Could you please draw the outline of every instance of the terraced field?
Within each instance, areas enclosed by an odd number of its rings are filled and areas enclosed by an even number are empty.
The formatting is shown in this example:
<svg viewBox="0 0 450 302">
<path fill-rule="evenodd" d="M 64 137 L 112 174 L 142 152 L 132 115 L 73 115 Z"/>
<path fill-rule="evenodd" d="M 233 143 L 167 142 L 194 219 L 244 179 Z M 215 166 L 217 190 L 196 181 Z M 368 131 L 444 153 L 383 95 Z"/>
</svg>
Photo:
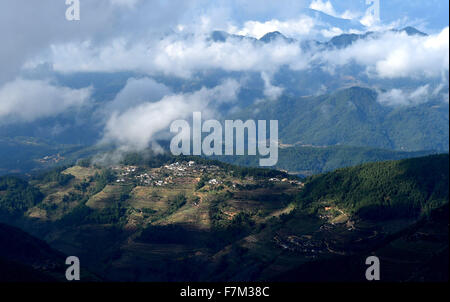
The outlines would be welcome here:
<svg viewBox="0 0 450 302">
<path fill-rule="evenodd" d="M 426 274 L 426 264 L 441 261 L 448 252 L 448 214 L 445 210 L 448 205 L 448 193 L 442 185 L 449 176 L 432 169 L 441 169 L 445 156 L 437 157 L 356 167 L 347 173 L 351 179 L 351 187 L 341 194 L 350 181 L 345 180 L 346 171 L 342 170 L 314 177 L 304 183 L 297 178 L 278 171 L 248 170 L 206 161 L 195 162 L 187 159 L 169 162 L 157 168 L 141 165 L 121 165 L 110 167 L 87 167 L 73 166 L 29 182 L 43 193 L 43 199 L 29 208 L 12 223 L 47 241 L 54 248 L 66 254 L 77 255 L 90 270 L 106 280 L 119 281 L 244 281 L 248 280 L 323 281 L 346 279 L 353 281 L 364 281 L 364 257 L 376 254 L 386 266 L 384 280 L 404 280 L 433 277 Z M 429 161 L 427 173 L 442 175 L 425 186 L 435 191 L 427 193 L 431 200 L 424 203 L 421 215 L 407 216 L 401 211 L 379 219 L 366 218 L 367 209 L 349 196 L 366 196 L 355 192 L 367 190 L 363 181 L 371 181 L 369 189 L 383 192 L 390 189 L 390 175 L 394 175 L 397 183 L 406 174 L 404 188 L 420 188 L 421 183 L 417 174 L 409 165 L 423 165 L 424 161 Z M 414 191 L 407 195 L 401 192 L 400 199 L 390 192 L 390 200 L 402 200 L 401 206 L 416 205 L 403 202 L 423 195 Z M 402 168 L 393 173 L 389 170 L 387 178 L 372 182 L 372 176 L 383 177 L 385 169 L 397 165 Z M 366 204 L 369 209 L 384 213 L 372 204 Z M 355 178 L 358 172 L 362 175 L 361 181 Z"/>
</svg>

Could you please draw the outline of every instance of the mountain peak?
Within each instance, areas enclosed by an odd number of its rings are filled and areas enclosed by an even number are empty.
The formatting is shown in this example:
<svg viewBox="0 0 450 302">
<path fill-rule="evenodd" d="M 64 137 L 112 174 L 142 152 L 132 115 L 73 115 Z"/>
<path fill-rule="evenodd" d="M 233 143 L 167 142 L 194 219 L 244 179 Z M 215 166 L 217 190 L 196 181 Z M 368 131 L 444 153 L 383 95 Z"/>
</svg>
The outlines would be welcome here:
<svg viewBox="0 0 450 302">
<path fill-rule="evenodd" d="M 361 38 L 361 35 L 355 34 L 342 34 L 332 38 L 329 43 L 333 46 L 339 48 L 344 48 L 349 46 Z"/>
<path fill-rule="evenodd" d="M 422 32 L 411 26 L 409 26 L 404 28 L 398 31 L 403 32 L 404 32 L 408 34 L 410 36 L 418 35 L 419 36 L 428 36 L 427 34 Z"/>
<path fill-rule="evenodd" d="M 269 43 L 279 39 L 284 40 L 284 41 L 289 43 L 294 42 L 294 40 L 290 38 L 288 38 L 278 31 L 273 31 L 275 32 L 270 32 L 265 34 L 261 39 L 260 37 L 260 41 L 267 43 Z"/>
<path fill-rule="evenodd" d="M 251 37 L 234 34 L 231 34 L 227 32 L 219 30 L 215 30 L 217 31 L 213 31 L 210 36 L 210 39 L 215 42 L 224 42 L 228 39 L 230 38 L 234 38 L 240 40 L 245 40 L 254 41 L 258 39 L 256 39 Z"/>
<path fill-rule="evenodd" d="M 211 37 L 215 42 L 225 42 L 230 35 L 230 34 L 224 31 L 219 31 L 217 30 L 212 32 Z"/>
</svg>

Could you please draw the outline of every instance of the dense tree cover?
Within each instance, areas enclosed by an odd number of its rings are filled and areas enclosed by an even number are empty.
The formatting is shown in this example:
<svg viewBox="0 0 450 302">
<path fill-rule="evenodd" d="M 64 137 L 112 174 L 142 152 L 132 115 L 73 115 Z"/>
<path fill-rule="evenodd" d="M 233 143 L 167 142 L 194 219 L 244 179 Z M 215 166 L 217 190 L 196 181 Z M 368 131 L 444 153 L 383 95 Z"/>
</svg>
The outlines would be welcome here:
<svg viewBox="0 0 450 302">
<path fill-rule="evenodd" d="M 76 225 L 91 224 L 115 224 L 119 223 L 124 216 L 126 209 L 120 203 L 116 203 L 110 207 L 100 210 L 94 210 L 86 206 L 85 204 L 86 200 L 82 202 L 70 212 L 65 215 L 59 220 L 58 219 L 57 224 L 61 227 Z"/>
<path fill-rule="evenodd" d="M 77 165 L 83 167 L 89 167 L 91 164 L 91 159 L 89 158 L 84 158 L 82 159 L 81 159 L 77 161 Z"/>
<path fill-rule="evenodd" d="M 205 186 L 207 181 L 208 181 L 208 179 L 207 175 L 202 175 L 202 176 L 196 185 L 196 190 L 199 190 Z"/>
<path fill-rule="evenodd" d="M 88 223 L 101 224 L 116 224 L 120 222 L 125 216 L 124 216 L 126 212 L 126 208 L 124 207 L 119 203 L 117 203 L 112 206 L 99 211 L 94 211 L 84 220 Z"/>
<path fill-rule="evenodd" d="M 187 200 L 185 195 L 183 194 L 179 194 L 169 200 L 169 204 L 168 215 L 169 215 L 175 212 L 186 204 Z"/>
<path fill-rule="evenodd" d="M 82 181 L 81 183 L 73 185 L 75 189 L 80 191 L 84 193 L 87 192 L 87 188 L 89 187 L 89 182 L 87 181 Z"/>
<path fill-rule="evenodd" d="M 152 221 L 156 221 L 165 217 L 169 216 L 174 213 L 179 209 L 184 206 L 187 202 L 187 197 L 183 194 L 181 193 L 169 198 L 168 202 L 168 206 L 167 210 L 157 213 L 156 211 L 143 209 L 143 212 L 147 214 L 152 215 Z"/>
<path fill-rule="evenodd" d="M 318 147 L 292 146 L 294 147 L 282 148 L 279 151 L 279 159 L 274 168 L 282 169 L 297 173 L 305 176 L 315 174 L 332 171 L 339 168 L 348 167 L 370 162 L 375 162 L 391 160 L 397 160 L 428 155 L 433 151 L 409 152 L 404 152 L 378 149 L 367 147 L 336 146 Z M 259 164 L 259 156 L 223 156 L 216 158 L 222 161 L 242 166 L 250 166 L 257 167 Z"/>
<path fill-rule="evenodd" d="M 56 222 L 57 225 L 61 227 L 69 226 L 74 225 L 80 225 L 84 223 L 86 218 L 87 217 L 94 211 L 85 205 L 86 201 L 87 203 L 87 198 L 86 198 L 76 207 L 73 210 L 66 214 L 60 219 Z"/>
<path fill-rule="evenodd" d="M 229 244 L 234 241 L 251 233 L 254 229 L 255 223 L 249 214 L 245 212 L 238 213 L 230 220 L 228 216 L 224 215 L 222 211 L 223 202 L 233 197 L 231 192 L 226 192 L 217 195 L 214 200 L 211 201 L 211 205 L 209 209 L 209 215 L 212 227 L 212 232 L 216 235 L 209 241 L 209 246 L 215 248 Z"/>
<path fill-rule="evenodd" d="M 74 177 L 73 175 L 61 173 L 68 168 L 66 167 L 59 167 L 52 170 L 39 175 L 35 177 L 35 179 L 46 182 L 56 182 L 58 185 L 63 186 L 67 185 Z"/>
<path fill-rule="evenodd" d="M 36 188 L 30 185 L 27 181 L 14 177 L 0 177 L 0 212 L 5 212 L 8 214 L 17 214 L 22 213 L 39 203 L 44 197 L 42 193 Z"/>
<path fill-rule="evenodd" d="M 443 152 L 448 152 L 449 130 L 449 105 L 438 99 L 412 106 L 387 106 L 378 102 L 378 94 L 375 90 L 359 87 L 353 87 L 335 92 L 328 95 L 295 98 L 288 96 L 283 96 L 279 100 L 260 103 L 250 106 L 242 112 L 237 114 L 233 119 L 247 119 L 251 115 L 253 119 L 264 120 L 275 119 L 279 121 L 280 139 L 285 143 L 293 144 L 298 142 L 320 146 L 346 145 L 355 146 L 368 146 L 377 148 L 414 151 L 423 150 L 437 150 Z"/>
<path fill-rule="evenodd" d="M 95 181 L 95 186 L 93 190 L 93 194 L 95 194 L 103 190 L 107 184 L 112 182 L 115 180 L 115 176 L 113 171 L 111 169 L 105 168 L 99 173 L 95 173 L 95 174 L 92 180 Z"/>
<path fill-rule="evenodd" d="M 361 217 L 375 219 L 402 217 L 417 217 L 422 214 L 427 214 L 431 210 L 449 202 L 448 188 L 449 178 L 449 158 L 447 154 L 405 160 L 367 164 L 355 167 L 340 169 L 333 172 L 313 177 L 306 183 L 305 188 L 297 197 L 297 201 L 304 207 L 312 206 L 319 201 L 329 202 L 345 208 Z"/>
<path fill-rule="evenodd" d="M 115 224 L 119 223 L 124 219 L 127 208 L 122 204 L 130 197 L 129 195 L 132 189 L 132 186 L 121 186 L 121 188 L 118 199 L 110 201 L 110 205 L 106 209 L 97 210 L 89 208 L 86 204 L 89 199 L 89 196 L 72 193 L 67 194 L 63 197 L 63 201 L 79 201 L 78 206 L 65 215 L 59 220 L 56 222 L 61 226 L 79 225 L 88 224 Z M 91 196 L 101 191 L 111 179 L 112 171 L 106 169 L 99 173 L 98 173 L 93 177 L 96 181 L 96 185 L 91 193 Z"/>
<path fill-rule="evenodd" d="M 142 153 L 132 152 L 125 154 L 121 164 L 129 165 L 146 166 L 146 167 L 155 168 L 159 167 L 165 164 L 170 162 L 174 162 L 174 157 L 167 153 L 156 153 L 150 150 L 146 151 L 148 152 Z"/>
<path fill-rule="evenodd" d="M 249 213 L 241 212 L 234 216 L 232 220 L 225 219 L 217 212 L 213 213 L 212 214 L 211 218 L 213 226 L 212 231 L 214 235 L 209 242 L 209 247 L 216 248 L 220 248 L 248 235 L 255 230 L 255 223 L 252 219 Z M 213 208 L 212 212 L 215 210 Z"/>
<path fill-rule="evenodd" d="M 83 195 L 73 192 L 69 192 L 69 193 L 64 195 L 62 199 L 63 202 L 68 203 L 81 200 L 83 199 Z"/>
</svg>

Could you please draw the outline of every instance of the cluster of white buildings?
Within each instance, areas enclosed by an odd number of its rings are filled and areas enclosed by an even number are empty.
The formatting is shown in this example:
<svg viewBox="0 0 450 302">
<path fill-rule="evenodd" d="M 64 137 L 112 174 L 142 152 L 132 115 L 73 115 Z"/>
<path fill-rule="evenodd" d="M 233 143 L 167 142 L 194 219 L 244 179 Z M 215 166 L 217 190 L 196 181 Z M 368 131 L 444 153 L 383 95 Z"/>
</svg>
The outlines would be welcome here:
<svg viewBox="0 0 450 302">
<path fill-rule="evenodd" d="M 274 182 L 278 182 L 289 183 L 293 185 L 303 186 L 302 187 L 305 185 L 303 183 L 297 180 L 290 180 L 286 178 L 282 179 L 276 178 L 270 178 L 269 181 Z"/>
<path fill-rule="evenodd" d="M 211 165 L 197 165 L 195 161 L 190 161 L 188 162 L 177 162 L 169 164 L 157 169 L 153 169 L 150 171 L 139 168 L 135 166 L 116 166 L 112 169 L 117 172 L 118 177 L 115 183 L 121 183 L 134 182 L 144 186 L 159 186 L 159 187 L 173 183 L 174 178 L 181 177 L 197 177 L 199 173 L 210 172 L 219 170 L 219 167 Z M 214 185 L 221 184 L 217 179 L 211 179 L 209 184 Z"/>
</svg>

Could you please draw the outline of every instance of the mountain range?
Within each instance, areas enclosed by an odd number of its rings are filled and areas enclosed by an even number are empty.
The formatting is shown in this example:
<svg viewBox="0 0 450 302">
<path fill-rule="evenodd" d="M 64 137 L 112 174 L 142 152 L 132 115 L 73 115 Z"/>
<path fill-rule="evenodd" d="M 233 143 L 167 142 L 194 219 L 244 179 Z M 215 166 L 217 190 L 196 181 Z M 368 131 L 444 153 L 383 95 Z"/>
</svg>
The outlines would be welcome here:
<svg viewBox="0 0 450 302">
<path fill-rule="evenodd" d="M 290 144 L 325 146 L 343 145 L 352 146 L 365 146 L 392 150 L 413 151 L 427 150 L 448 151 L 449 127 L 449 104 L 438 100 L 416 105 L 393 107 L 382 105 L 378 100 L 378 93 L 373 89 L 361 87 L 352 87 L 329 94 L 315 97 L 290 97 L 286 96 L 274 101 L 265 101 L 249 107 L 234 117 L 244 119 L 247 115 L 259 120 L 279 120 L 280 136 L 281 143 Z"/>
<path fill-rule="evenodd" d="M 226 104 L 217 109 L 225 119 L 275 119 L 279 121 L 280 141 L 281 146 L 304 146 L 327 147 L 341 146 L 358 148 L 365 147 L 390 151 L 434 153 L 448 151 L 449 129 L 449 103 L 442 100 L 442 95 L 428 96 L 414 103 L 402 104 L 400 99 L 389 99 L 400 104 L 383 104 L 383 96 L 392 90 L 378 87 L 379 83 L 372 85 L 362 77 L 356 75 L 352 69 L 333 77 L 319 68 L 314 70 L 303 72 L 288 71 L 275 75 L 275 84 L 283 83 L 284 91 L 280 97 L 274 100 L 268 100 L 264 98 L 262 83 L 258 75 L 248 75 L 252 79 L 239 93 L 239 107 L 230 107 Z M 81 87 L 89 83 L 97 88 L 98 102 L 74 114 L 66 114 L 22 124 L 0 124 L 1 133 L 0 138 L 0 174 L 29 172 L 49 165 L 52 161 L 43 158 L 63 157 L 65 161 L 57 160 L 61 163 L 75 162 L 81 156 L 89 156 L 102 147 L 93 146 L 102 138 L 102 117 L 99 110 L 109 99 L 123 88 L 129 75 L 108 76 L 115 84 L 104 83 L 104 75 L 98 74 L 85 78 L 81 76 L 66 76 L 62 79 L 68 83 L 78 83 Z M 298 171 L 302 163 L 295 161 L 291 167 L 283 165 L 283 169 Z M 317 93 L 320 85 L 327 85 L 330 92 Z M 404 89 L 413 93 L 413 84 L 403 83 Z M 212 78 L 211 85 L 220 80 L 223 74 L 218 74 Z M 299 87 L 292 79 L 298 79 L 302 83 Z M 354 164 L 370 161 L 367 157 Z M 399 157 L 383 157 L 385 161 Z M 316 90 L 315 94 L 310 94 L 309 90 Z M 340 36 L 345 41 L 348 36 Z M 348 38 L 349 44 L 354 38 Z M 332 168 L 341 167 L 333 164 Z M 80 77 L 85 80 L 76 80 Z"/>
<path fill-rule="evenodd" d="M 381 262 L 381 282 L 449 282 L 449 115 L 448 16 L 439 1 L 406 2 L 394 1 L 380 5 L 379 1 L 309 1 L 226 1 L 208 3 L 191 1 L 101 1 L 95 4 L 83 2 L 80 22 L 67 22 L 71 8 L 75 16 L 80 8 L 75 2 L 63 19 L 64 3 L 54 6 L 48 1 L 4 5 L 0 0 L 0 12 L 12 18 L 0 18 L 0 32 L 6 38 L 0 49 L 0 275 L 0 282 L 65 282 L 68 256 L 80 259 L 82 282 L 367 282 L 368 256 Z M 195 155 L 172 152 L 177 137 Z M 263 168 L 263 142 L 270 145 L 271 167 Z M 244 155 L 223 155 L 217 150 L 240 151 L 243 138 Z M 270 133 L 260 133 L 262 122 L 270 122 Z M 196 151 L 214 148 L 217 152 L 211 157 Z M 336 288 L 345 295 L 353 295 L 353 289 Z M 228 122 L 235 121 L 231 140 Z M 253 141 L 259 152 L 250 156 Z M 238 129 L 247 120 L 248 131 Z M 323 285 L 314 294 L 320 298 Z"/>
</svg>

